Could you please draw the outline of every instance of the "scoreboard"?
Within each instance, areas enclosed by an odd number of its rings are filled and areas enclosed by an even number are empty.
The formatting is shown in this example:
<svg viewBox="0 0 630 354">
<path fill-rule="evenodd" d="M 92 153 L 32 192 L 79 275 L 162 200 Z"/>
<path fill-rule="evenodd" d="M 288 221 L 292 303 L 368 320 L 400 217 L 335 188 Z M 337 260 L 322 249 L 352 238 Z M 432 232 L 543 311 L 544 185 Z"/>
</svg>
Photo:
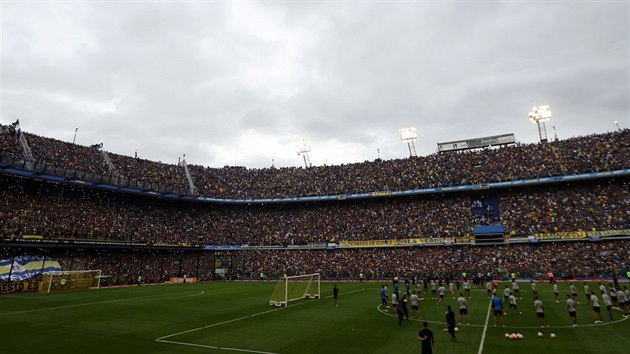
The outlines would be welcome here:
<svg viewBox="0 0 630 354">
<path fill-rule="evenodd" d="M 509 134 L 505 134 L 485 137 L 454 141 L 439 143 L 437 144 L 438 152 L 455 151 L 462 150 L 475 149 L 493 146 L 504 145 L 516 143 L 514 133 Z"/>
</svg>

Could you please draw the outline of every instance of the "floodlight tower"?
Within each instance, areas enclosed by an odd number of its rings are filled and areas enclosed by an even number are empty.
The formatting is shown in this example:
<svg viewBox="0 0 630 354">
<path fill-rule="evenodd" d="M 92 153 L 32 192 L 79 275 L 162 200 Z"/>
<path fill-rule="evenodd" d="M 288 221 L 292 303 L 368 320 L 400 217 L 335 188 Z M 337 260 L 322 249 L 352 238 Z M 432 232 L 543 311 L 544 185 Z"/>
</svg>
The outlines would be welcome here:
<svg viewBox="0 0 630 354">
<path fill-rule="evenodd" d="M 416 131 L 416 127 L 411 127 L 407 128 L 403 128 L 399 129 L 400 137 L 400 138 L 403 143 L 407 143 L 409 150 L 410 157 L 417 156 L 415 147 L 415 143 L 414 143 L 417 137 Z"/>
<path fill-rule="evenodd" d="M 304 160 L 305 168 L 308 168 L 312 166 L 310 159 L 309 154 L 311 150 L 311 146 L 303 138 L 303 142 L 302 147 L 299 148 L 297 152 L 298 155 L 302 155 L 302 156 Z"/>
<path fill-rule="evenodd" d="M 531 122 L 537 124 L 541 143 L 547 143 L 547 135 L 545 123 L 546 122 L 550 121 L 551 115 L 551 111 L 549 105 L 543 105 L 539 106 L 534 106 L 529 114 L 529 118 Z"/>
</svg>

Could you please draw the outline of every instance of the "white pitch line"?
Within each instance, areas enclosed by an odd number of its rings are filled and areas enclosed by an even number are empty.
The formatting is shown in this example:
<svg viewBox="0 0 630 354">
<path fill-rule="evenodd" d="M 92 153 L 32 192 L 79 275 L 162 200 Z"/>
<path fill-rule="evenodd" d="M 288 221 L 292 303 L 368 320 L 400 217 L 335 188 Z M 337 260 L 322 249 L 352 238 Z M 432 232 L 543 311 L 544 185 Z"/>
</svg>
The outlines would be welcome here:
<svg viewBox="0 0 630 354">
<path fill-rule="evenodd" d="M 252 317 L 253 317 L 261 315 L 272 312 L 279 310 L 280 309 L 271 309 L 273 310 L 269 310 L 262 312 L 251 315 L 249 316 Z"/>
<path fill-rule="evenodd" d="M 222 350 L 236 351 L 243 352 L 255 353 L 266 354 L 278 354 L 280 353 L 261 351 L 250 350 L 234 348 L 224 347 L 219 348 Z"/>
<path fill-rule="evenodd" d="M 200 330 L 218 326 L 229 323 L 234 322 L 269 313 L 289 308 L 289 306 L 285 307 L 274 309 L 264 311 L 250 315 L 237 318 L 208 325 L 202 327 L 167 335 L 156 339 L 155 340 L 156 342 L 185 345 L 204 348 L 213 349 L 234 351 L 263 354 L 278 354 L 280 353 L 242 349 L 236 348 L 222 347 L 184 342 L 171 341 L 163 340 L 166 338 L 174 337 L 178 335 L 184 334 Z M 345 295 L 365 290 L 365 288 L 342 293 L 339 295 L 345 294 Z M 290 306 L 291 308 L 311 302 L 307 301 Z M 321 298 L 322 299 L 330 298 L 333 296 L 331 295 Z"/>
<path fill-rule="evenodd" d="M 478 352 L 478 354 L 480 354 L 482 353 L 484 344 L 490 316 L 490 312 L 492 303 L 491 301 L 489 304 L 486 318 L 482 335 L 480 345 Z"/>
<path fill-rule="evenodd" d="M 183 342 L 172 341 L 164 340 L 156 340 L 157 342 L 175 344 L 189 346 L 206 348 L 211 349 L 219 349 L 219 347 L 204 345 L 191 343 Z"/>
<path fill-rule="evenodd" d="M 180 332 L 172 334 L 158 338 L 156 341 L 164 341 L 163 339 L 179 335 L 196 331 L 203 329 L 204 328 L 201 327 L 197 328 Z"/>
<path fill-rule="evenodd" d="M 278 354 L 280 353 L 261 351 L 251 350 L 235 348 L 226 347 L 222 347 L 207 345 L 198 344 L 185 342 L 172 341 L 164 340 L 155 340 L 162 343 L 177 344 L 187 346 L 198 347 L 219 350 L 234 351 L 251 353 L 264 354 Z"/>
<path fill-rule="evenodd" d="M 99 304 L 120 302 L 131 301 L 144 301 L 139 299 L 145 299 L 159 296 L 163 297 L 165 295 L 158 295 L 156 296 L 144 296 L 132 298 L 126 298 L 116 299 L 94 302 L 78 304 L 68 305 L 53 307 L 35 309 L 9 312 L 0 313 L 0 316 L 7 315 L 11 315 L 29 313 L 34 312 L 45 311 L 77 307 L 87 306 Z M 163 298 L 166 299 L 174 299 L 192 296 L 204 295 L 205 291 L 201 291 L 200 293 L 192 294 L 177 297 Z M 163 300 L 158 298 L 157 300 Z"/>
<path fill-rule="evenodd" d="M 244 316 L 242 317 L 225 321 L 209 325 L 203 327 L 204 329 L 213 327 L 229 323 L 238 321 L 249 318 L 252 316 Z"/>
</svg>

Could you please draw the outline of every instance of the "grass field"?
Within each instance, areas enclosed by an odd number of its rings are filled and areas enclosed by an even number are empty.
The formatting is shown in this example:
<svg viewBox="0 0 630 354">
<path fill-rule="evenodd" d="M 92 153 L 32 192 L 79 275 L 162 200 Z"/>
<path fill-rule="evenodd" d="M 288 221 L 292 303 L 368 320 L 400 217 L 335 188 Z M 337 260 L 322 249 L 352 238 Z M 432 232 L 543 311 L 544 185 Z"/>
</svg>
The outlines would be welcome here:
<svg viewBox="0 0 630 354">
<path fill-rule="evenodd" d="M 205 353 L 420 353 L 417 335 L 422 320 L 412 319 L 399 328 L 395 315 L 380 308 L 379 288 L 383 283 L 340 283 L 339 307 L 332 304 L 332 283 L 322 283 L 322 299 L 300 301 L 280 310 L 267 305 L 276 283 L 208 282 L 207 283 L 151 286 L 0 296 L 0 333 L 2 353 L 19 354 L 43 353 Z M 524 299 L 518 304 L 523 316 L 512 314 L 506 317 L 506 327 L 494 327 L 490 316 L 489 326 L 485 326 L 489 308 L 485 290 L 474 289 L 469 304 L 471 325 L 459 325 L 458 342 L 452 343 L 444 328 L 445 304 L 455 305 L 454 297 L 448 296 L 444 305 L 437 306 L 435 301 L 425 294 L 420 306 L 422 319 L 428 320 L 436 338 L 434 353 L 476 354 L 483 353 L 577 353 L 630 353 L 630 322 L 615 311 L 615 321 L 610 321 L 604 308 L 604 324 L 594 325 L 592 313 L 580 291 L 578 310 L 579 327 L 572 327 L 564 303 L 568 286 L 561 283 L 562 303 L 555 304 L 550 284 L 540 284 L 539 289 L 551 327 L 541 329 L 533 309 L 533 302 L 528 284 L 522 284 Z M 518 332 L 524 334 L 525 340 L 505 340 L 505 332 Z M 553 332 L 558 336 L 555 340 L 548 336 Z M 535 336 L 541 330 L 545 337 Z"/>
</svg>

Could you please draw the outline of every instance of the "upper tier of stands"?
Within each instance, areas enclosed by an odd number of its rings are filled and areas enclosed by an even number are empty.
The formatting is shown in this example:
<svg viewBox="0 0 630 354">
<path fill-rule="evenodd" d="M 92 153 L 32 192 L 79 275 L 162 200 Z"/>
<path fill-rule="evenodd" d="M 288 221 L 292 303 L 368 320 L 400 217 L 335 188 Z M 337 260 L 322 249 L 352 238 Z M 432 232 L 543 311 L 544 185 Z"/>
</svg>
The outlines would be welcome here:
<svg viewBox="0 0 630 354">
<path fill-rule="evenodd" d="M 362 163 L 328 166 L 250 169 L 239 167 L 212 168 L 194 165 L 189 165 L 191 177 L 199 195 L 208 197 L 236 199 L 249 198 L 277 198 L 364 193 L 376 191 L 392 191 L 515 180 L 543 177 L 625 169 L 630 168 L 630 130 L 626 129 L 621 131 L 573 138 L 542 144 L 522 144 L 494 149 L 475 151 L 442 153 L 402 159 L 366 161 Z M 69 169 L 106 175 L 110 173 L 102 154 L 96 146 L 87 147 L 23 132 L 35 160 Z M 144 183 L 154 188 L 160 186 L 171 186 L 180 191 L 187 191 L 188 183 L 182 166 L 162 163 L 110 153 L 111 161 L 120 177 Z M 0 155 L 20 159 L 24 157 L 21 148 L 16 139 L 17 131 L 10 126 L 2 126 L 0 137 Z"/>
</svg>

